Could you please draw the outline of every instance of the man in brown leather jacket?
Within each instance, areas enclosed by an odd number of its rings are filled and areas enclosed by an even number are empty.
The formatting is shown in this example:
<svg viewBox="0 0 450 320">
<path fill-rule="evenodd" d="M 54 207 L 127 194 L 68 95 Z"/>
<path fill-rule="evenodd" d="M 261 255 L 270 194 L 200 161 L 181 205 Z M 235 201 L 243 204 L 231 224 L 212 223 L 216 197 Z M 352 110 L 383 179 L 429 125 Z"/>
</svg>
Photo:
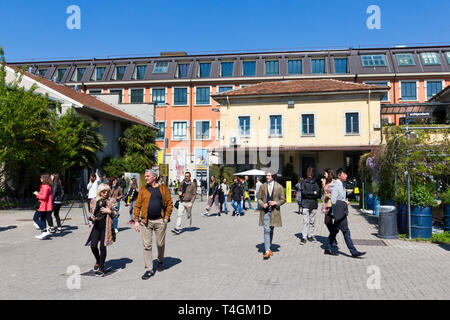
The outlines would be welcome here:
<svg viewBox="0 0 450 320">
<path fill-rule="evenodd" d="M 136 232 L 142 231 L 142 237 L 144 249 L 144 258 L 146 271 L 142 278 L 144 281 L 154 275 L 152 253 L 152 241 L 153 231 L 155 232 L 158 251 L 158 265 L 157 269 L 159 272 L 163 271 L 163 265 L 165 246 L 165 239 L 167 226 L 173 208 L 173 204 L 169 189 L 166 185 L 160 185 L 157 183 L 158 175 L 155 170 L 146 170 L 145 175 L 146 186 L 142 187 L 139 192 L 135 205 L 134 214 L 135 228 Z"/>
</svg>

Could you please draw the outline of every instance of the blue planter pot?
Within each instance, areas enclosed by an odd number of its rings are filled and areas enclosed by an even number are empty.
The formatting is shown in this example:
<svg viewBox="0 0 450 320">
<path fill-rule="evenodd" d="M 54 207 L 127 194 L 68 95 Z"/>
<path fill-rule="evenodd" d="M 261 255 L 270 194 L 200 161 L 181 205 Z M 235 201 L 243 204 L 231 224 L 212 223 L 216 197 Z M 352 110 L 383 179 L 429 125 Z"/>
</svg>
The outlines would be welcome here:
<svg viewBox="0 0 450 320">
<path fill-rule="evenodd" d="M 444 205 L 444 231 L 450 231 L 450 205 Z"/>
<path fill-rule="evenodd" d="M 431 207 L 411 207 L 411 237 L 414 238 L 427 238 L 427 239 L 432 237 L 432 218 Z"/>
<path fill-rule="evenodd" d="M 379 216 L 379 209 L 381 205 L 380 200 L 379 202 L 378 196 L 375 196 L 373 202 L 374 210 L 373 208 L 375 216 Z"/>
<path fill-rule="evenodd" d="M 398 206 L 397 204 L 397 222 L 398 232 L 401 234 L 408 234 L 408 226 L 407 209 L 407 205 L 403 204 L 399 204 Z"/>
</svg>

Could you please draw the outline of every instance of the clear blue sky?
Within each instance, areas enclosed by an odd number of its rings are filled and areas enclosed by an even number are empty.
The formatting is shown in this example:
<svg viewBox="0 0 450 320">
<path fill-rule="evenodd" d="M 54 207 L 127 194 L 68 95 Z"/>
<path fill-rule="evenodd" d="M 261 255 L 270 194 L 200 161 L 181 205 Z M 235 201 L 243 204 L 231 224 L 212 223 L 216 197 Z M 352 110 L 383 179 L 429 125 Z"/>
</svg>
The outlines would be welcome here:
<svg viewBox="0 0 450 320">
<path fill-rule="evenodd" d="M 427 43 L 450 43 L 450 0 L 370 0 L 315 1 L 299 0 L 136 0 L 69 0 L 2 0 L 0 10 L 0 46 L 4 47 L 7 61 L 18 61 L 48 58 L 90 57 L 157 55 L 162 51 L 185 51 L 189 53 L 262 50 L 282 49 L 359 47 Z M 67 30 L 66 23 L 69 16 L 65 11 L 72 3 L 81 7 L 81 30 Z M 369 15 L 365 12 L 369 5 L 378 5 L 381 10 L 381 30 L 370 30 L 365 26 Z"/>
</svg>

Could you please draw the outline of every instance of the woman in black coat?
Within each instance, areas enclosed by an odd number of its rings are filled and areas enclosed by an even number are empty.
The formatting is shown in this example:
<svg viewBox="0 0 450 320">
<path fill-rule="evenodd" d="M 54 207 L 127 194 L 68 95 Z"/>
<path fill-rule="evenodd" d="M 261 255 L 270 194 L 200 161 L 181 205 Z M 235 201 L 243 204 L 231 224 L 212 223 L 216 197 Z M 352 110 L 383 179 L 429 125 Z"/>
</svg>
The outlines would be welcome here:
<svg viewBox="0 0 450 320">
<path fill-rule="evenodd" d="M 61 220 L 59 214 L 61 207 L 63 203 L 64 192 L 61 183 L 60 179 L 59 174 L 52 174 L 51 177 L 53 183 L 52 192 L 53 210 L 47 217 L 47 222 L 49 227 L 48 231 L 55 234 L 56 230 L 53 225 L 52 212 L 55 217 L 57 225 L 57 231 L 61 233 L 62 229 Z"/>
</svg>

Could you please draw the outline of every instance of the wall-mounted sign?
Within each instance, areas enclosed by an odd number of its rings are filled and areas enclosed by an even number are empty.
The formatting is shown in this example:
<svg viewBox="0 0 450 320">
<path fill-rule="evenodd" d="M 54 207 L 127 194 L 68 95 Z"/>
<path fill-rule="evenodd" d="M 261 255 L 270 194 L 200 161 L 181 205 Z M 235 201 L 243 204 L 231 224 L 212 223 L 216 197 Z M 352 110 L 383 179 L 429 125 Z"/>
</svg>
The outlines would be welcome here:
<svg viewBox="0 0 450 320">
<path fill-rule="evenodd" d="M 430 112 L 409 112 L 411 113 L 407 113 L 407 118 L 414 119 L 428 118 L 432 118 L 432 113 Z"/>
</svg>

